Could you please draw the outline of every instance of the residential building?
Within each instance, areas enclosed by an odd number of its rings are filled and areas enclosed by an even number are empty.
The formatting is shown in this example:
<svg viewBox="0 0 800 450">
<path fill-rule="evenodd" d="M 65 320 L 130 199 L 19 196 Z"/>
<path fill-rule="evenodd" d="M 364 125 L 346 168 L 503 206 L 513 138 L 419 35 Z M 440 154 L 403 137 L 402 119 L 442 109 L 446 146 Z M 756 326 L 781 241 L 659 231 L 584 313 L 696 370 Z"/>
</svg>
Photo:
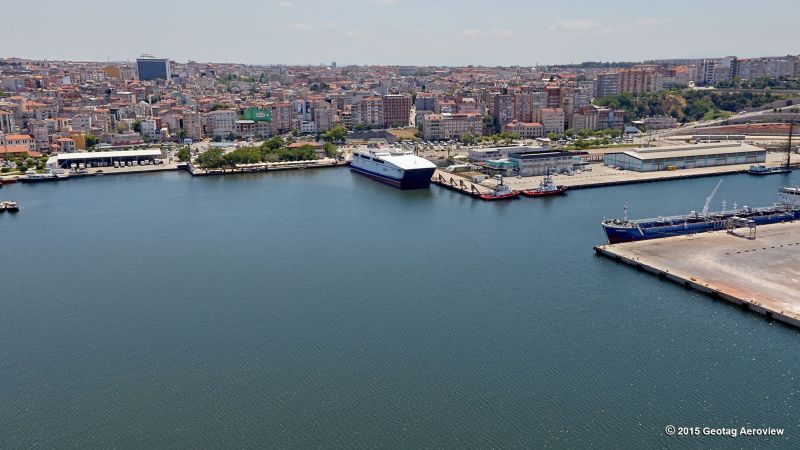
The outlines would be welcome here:
<svg viewBox="0 0 800 450">
<path fill-rule="evenodd" d="M 618 95 L 620 92 L 619 86 L 620 82 L 620 77 L 617 72 L 601 73 L 597 75 L 596 88 L 596 97 L 601 98 L 614 95 Z"/>
<path fill-rule="evenodd" d="M 537 138 L 545 136 L 544 125 L 537 122 L 523 122 L 515 120 L 503 126 L 503 131 L 506 131 L 519 133 L 520 137 L 526 139 Z"/>
<path fill-rule="evenodd" d="M 13 112 L 8 111 L 0 110 L 0 133 L 12 133 L 16 132 L 15 120 Z"/>
<path fill-rule="evenodd" d="M 663 89 L 663 82 L 660 72 L 659 74 L 654 66 L 636 66 L 629 68 L 623 68 L 618 70 L 619 78 L 619 93 L 641 93 L 658 91 Z"/>
<path fill-rule="evenodd" d="M 405 127 L 409 125 L 410 118 L 410 114 L 412 103 L 410 95 L 400 94 L 392 94 L 383 96 L 383 118 L 385 127 Z"/>
<path fill-rule="evenodd" d="M 235 124 L 238 119 L 238 114 L 236 110 L 230 109 L 220 109 L 203 114 L 205 134 L 220 137 L 224 137 L 235 132 Z"/>
<path fill-rule="evenodd" d="M 29 151 L 36 151 L 36 145 L 34 139 L 30 135 L 24 134 L 4 134 L 0 136 L 0 145 L 18 145 L 27 147 Z"/>
<path fill-rule="evenodd" d="M 56 141 L 58 153 L 72 153 L 76 151 L 76 147 L 74 139 L 69 138 L 58 138 Z"/>
<path fill-rule="evenodd" d="M 506 124 L 510 122 L 514 119 L 514 96 L 506 94 L 499 94 L 494 97 L 494 102 L 492 112 L 497 129 L 501 129 Z"/>
<path fill-rule="evenodd" d="M 424 117 L 422 124 L 423 138 L 427 140 L 455 140 L 466 134 L 470 134 L 474 136 L 478 136 L 482 135 L 483 124 L 482 115 L 475 113 L 457 114 L 446 113 L 441 114 L 429 114 Z"/>
<path fill-rule="evenodd" d="M 539 111 L 538 122 L 543 125 L 545 135 L 551 133 L 562 133 L 565 128 L 565 117 L 564 110 L 560 108 L 544 108 Z"/>
</svg>

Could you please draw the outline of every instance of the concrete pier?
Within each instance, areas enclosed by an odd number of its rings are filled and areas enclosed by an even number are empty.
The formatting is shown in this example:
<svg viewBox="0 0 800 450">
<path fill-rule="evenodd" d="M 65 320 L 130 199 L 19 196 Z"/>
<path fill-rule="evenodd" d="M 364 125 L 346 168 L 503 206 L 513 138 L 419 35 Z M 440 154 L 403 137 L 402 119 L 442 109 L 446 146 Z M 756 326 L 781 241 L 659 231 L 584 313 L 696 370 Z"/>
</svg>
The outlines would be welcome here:
<svg viewBox="0 0 800 450">
<path fill-rule="evenodd" d="M 556 174 L 552 176 L 554 184 L 567 186 L 568 190 L 664 181 L 745 173 L 751 164 L 743 164 L 685 169 L 670 171 L 640 172 L 614 169 L 597 163 L 587 165 L 587 170 L 572 175 Z M 536 188 L 544 177 L 540 176 L 524 177 L 520 178 L 509 176 L 504 178 L 505 183 L 513 190 L 526 190 Z M 447 180 L 453 177 L 457 186 L 460 178 L 469 186 L 470 180 L 461 176 L 457 173 L 450 173 L 438 169 L 433 176 L 433 181 L 436 183 L 440 174 Z M 767 166 L 779 166 L 785 159 L 785 153 L 768 153 L 767 158 Z M 800 155 L 794 154 L 791 161 L 792 167 L 800 167 Z M 465 193 L 469 193 L 460 189 Z"/>
<path fill-rule="evenodd" d="M 773 319 L 795 326 L 800 328 L 800 222 L 758 226 L 756 239 L 749 239 L 747 229 L 739 229 L 733 234 L 722 231 L 594 247 L 597 253 L 738 305 Z"/>
<path fill-rule="evenodd" d="M 458 175 L 437 169 L 432 176 L 432 181 L 433 183 L 442 187 L 474 197 L 478 197 L 476 191 L 482 194 L 486 194 L 491 193 L 491 189 L 476 183 L 474 183 L 470 180 Z"/>
<path fill-rule="evenodd" d="M 212 169 L 205 169 L 192 165 L 188 165 L 187 170 L 192 176 L 207 176 L 248 173 L 268 172 L 284 170 L 292 170 L 322 168 L 340 167 L 350 164 L 345 161 L 341 161 L 329 158 L 319 160 L 266 163 L 249 164 L 239 165 L 235 167 Z"/>
</svg>

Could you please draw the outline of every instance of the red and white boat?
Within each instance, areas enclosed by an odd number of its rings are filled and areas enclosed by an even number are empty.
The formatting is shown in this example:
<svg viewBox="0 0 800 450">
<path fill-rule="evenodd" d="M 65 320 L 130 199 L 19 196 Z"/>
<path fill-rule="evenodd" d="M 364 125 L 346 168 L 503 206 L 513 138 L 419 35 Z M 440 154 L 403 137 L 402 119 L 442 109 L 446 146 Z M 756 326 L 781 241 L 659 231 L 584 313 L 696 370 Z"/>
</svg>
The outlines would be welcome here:
<svg viewBox="0 0 800 450">
<path fill-rule="evenodd" d="M 480 193 L 476 191 L 477 197 L 483 200 L 491 201 L 498 200 L 507 200 L 517 198 L 520 196 L 520 192 L 511 190 L 507 185 L 503 183 L 502 177 L 499 178 L 499 183 L 495 189 L 490 193 Z"/>
<path fill-rule="evenodd" d="M 563 185 L 556 185 L 553 181 L 548 170 L 548 172 L 537 188 L 528 190 L 521 191 L 521 194 L 527 197 L 538 197 L 553 196 L 563 194 L 567 189 L 567 187 Z"/>
</svg>

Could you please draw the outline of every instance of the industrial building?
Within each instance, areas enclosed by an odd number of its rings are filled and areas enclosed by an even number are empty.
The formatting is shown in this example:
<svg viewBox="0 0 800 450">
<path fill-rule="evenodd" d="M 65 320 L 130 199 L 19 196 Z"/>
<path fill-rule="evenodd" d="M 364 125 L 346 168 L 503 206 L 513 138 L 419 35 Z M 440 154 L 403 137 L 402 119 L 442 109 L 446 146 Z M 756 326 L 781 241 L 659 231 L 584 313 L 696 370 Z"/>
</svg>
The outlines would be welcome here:
<svg viewBox="0 0 800 450">
<path fill-rule="evenodd" d="M 113 166 L 115 162 L 123 164 L 130 162 L 137 164 L 149 162 L 151 164 L 162 157 L 162 151 L 159 149 L 144 149 L 142 150 L 108 151 L 90 152 L 79 152 L 59 154 L 49 158 L 46 164 L 47 169 L 70 168 L 71 164 L 80 164 L 91 165 L 96 167 Z"/>
<path fill-rule="evenodd" d="M 518 170 L 517 174 L 521 176 L 534 176 L 545 175 L 548 173 L 557 173 L 566 172 L 572 170 L 576 162 L 576 158 L 571 152 L 550 150 L 544 150 L 509 153 L 508 157 L 509 161 L 516 164 Z"/>
<path fill-rule="evenodd" d="M 701 144 L 648 148 L 639 148 L 622 152 L 605 154 L 603 160 L 605 165 L 618 167 L 622 169 L 643 172 L 720 166 L 740 164 L 751 164 L 764 163 L 766 159 L 766 150 L 747 144 L 726 142 L 722 143 Z"/>
<path fill-rule="evenodd" d="M 476 148 L 469 149 L 467 155 L 470 160 L 475 161 L 485 161 L 502 158 L 507 158 L 512 153 L 520 153 L 541 151 L 546 149 L 540 147 L 518 146 L 510 146 L 508 147 Z"/>
</svg>

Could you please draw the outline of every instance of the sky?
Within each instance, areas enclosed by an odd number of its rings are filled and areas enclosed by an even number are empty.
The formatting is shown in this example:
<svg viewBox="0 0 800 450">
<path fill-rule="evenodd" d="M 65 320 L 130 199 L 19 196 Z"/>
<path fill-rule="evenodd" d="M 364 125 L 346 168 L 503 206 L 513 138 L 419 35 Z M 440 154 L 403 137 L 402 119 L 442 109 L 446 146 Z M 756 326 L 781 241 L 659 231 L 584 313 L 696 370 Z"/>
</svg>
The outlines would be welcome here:
<svg viewBox="0 0 800 450">
<path fill-rule="evenodd" d="M 107 0 L 37 0 L 34 4 L 17 0 L 3 7 L 0 46 L 0 57 L 89 61 L 128 61 L 145 52 L 177 61 L 220 62 L 260 64 L 319 64 L 436 65 L 526 66 L 601 61 L 635 61 L 674 58 L 775 56 L 800 53 L 800 40 L 794 19 L 800 12 L 798 0 L 761 0 L 757 2 L 705 0 L 658 2 L 620 0 L 564 1 L 514 0 L 258 0 L 236 1 L 202 0 L 187 1 L 141 0 L 114 3 Z"/>
</svg>

